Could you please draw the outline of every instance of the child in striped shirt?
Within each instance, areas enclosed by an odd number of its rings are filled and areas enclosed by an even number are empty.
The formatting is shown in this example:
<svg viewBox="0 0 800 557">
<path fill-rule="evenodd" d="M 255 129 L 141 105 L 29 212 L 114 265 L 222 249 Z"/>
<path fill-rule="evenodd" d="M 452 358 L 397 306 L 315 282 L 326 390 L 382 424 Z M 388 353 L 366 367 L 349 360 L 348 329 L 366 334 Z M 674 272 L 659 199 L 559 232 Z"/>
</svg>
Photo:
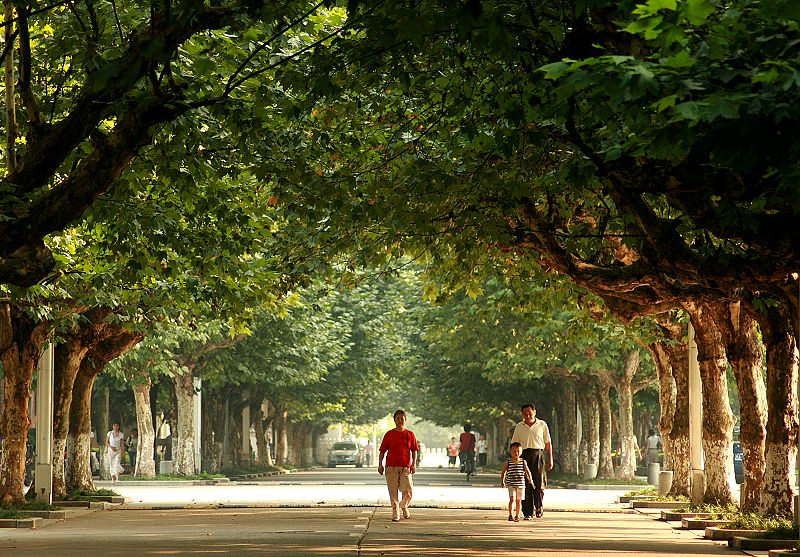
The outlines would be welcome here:
<svg viewBox="0 0 800 557">
<path fill-rule="evenodd" d="M 521 444 L 518 442 L 512 442 L 509 448 L 509 453 L 510 457 L 505 463 L 501 475 L 501 487 L 508 487 L 509 497 L 508 510 L 509 512 L 508 521 L 518 522 L 521 504 L 521 500 L 524 492 L 526 478 L 529 483 L 533 484 L 531 473 L 526 462 L 521 457 Z M 515 511 L 513 518 L 512 516 L 512 507 Z"/>
</svg>

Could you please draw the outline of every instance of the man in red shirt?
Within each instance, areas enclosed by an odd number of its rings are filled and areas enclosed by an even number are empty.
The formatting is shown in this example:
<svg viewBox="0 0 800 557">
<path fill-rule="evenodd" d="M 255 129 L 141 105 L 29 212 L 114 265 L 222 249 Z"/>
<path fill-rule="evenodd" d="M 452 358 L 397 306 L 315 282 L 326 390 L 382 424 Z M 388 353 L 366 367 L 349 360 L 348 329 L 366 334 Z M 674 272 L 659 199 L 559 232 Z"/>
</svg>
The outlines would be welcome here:
<svg viewBox="0 0 800 557">
<path fill-rule="evenodd" d="M 413 484 L 411 476 L 416 472 L 416 454 L 419 449 L 415 434 L 405 427 L 407 416 L 403 410 L 398 409 L 393 416 L 396 427 L 385 434 L 379 448 L 378 471 L 379 475 L 385 475 L 392 508 L 392 521 L 399 521 L 401 511 L 404 518 L 410 518 L 410 513 L 408 509 L 412 496 Z M 384 469 L 384 456 L 386 456 L 386 466 Z M 399 501 L 398 491 L 403 495 Z"/>
<path fill-rule="evenodd" d="M 471 424 L 468 423 L 463 425 L 464 431 L 460 436 L 459 455 L 461 466 L 461 471 L 465 472 L 468 465 L 471 474 L 475 474 L 474 458 L 476 443 L 474 434 L 471 431 Z"/>
</svg>

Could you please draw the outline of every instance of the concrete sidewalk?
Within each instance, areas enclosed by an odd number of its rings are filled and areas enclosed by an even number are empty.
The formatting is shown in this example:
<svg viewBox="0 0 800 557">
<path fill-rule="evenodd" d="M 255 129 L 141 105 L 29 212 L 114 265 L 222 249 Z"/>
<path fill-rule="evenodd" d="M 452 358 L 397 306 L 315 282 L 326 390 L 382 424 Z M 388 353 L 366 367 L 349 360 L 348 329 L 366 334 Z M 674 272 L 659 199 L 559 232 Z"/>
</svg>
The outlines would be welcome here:
<svg viewBox="0 0 800 557">
<path fill-rule="evenodd" d="M 546 512 L 542 520 L 507 522 L 505 510 L 413 508 L 411 519 L 391 523 L 389 507 L 352 506 L 348 507 L 175 509 L 169 510 L 116 509 L 84 512 L 81 516 L 64 521 L 49 521 L 38 529 L 0 531 L 0 556 L 5 557 L 53 557 L 191 555 L 226 556 L 279 555 L 283 557 L 345 555 L 373 556 L 388 555 L 451 557 L 490 557 L 520 553 L 564 557 L 581 557 L 591 554 L 606 556 L 659 556 L 672 554 L 686 556 L 743 555 L 721 543 L 700 539 L 697 532 L 674 530 L 670 525 L 638 512 Z"/>
</svg>

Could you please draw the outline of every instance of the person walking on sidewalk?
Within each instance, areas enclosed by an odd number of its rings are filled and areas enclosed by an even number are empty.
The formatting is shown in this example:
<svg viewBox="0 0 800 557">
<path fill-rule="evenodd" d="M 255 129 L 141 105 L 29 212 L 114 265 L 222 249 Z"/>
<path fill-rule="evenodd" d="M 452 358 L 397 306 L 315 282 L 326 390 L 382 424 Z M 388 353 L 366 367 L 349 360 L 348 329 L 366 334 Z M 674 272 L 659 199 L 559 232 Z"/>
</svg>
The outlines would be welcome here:
<svg viewBox="0 0 800 557">
<path fill-rule="evenodd" d="M 543 420 L 537 419 L 535 405 L 531 403 L 526 403 L 521 408 L 523 420 L 517 424 L 512 435 L 512 442 L 519 442 L 522 448 L 521 456 L 528 466 L 532 476 L 532 482 L 526 483 L 525 497 L 522 503 L 523 516 L 525 520 L 530 520 L 535 511 L 537 519 L 543 515 L 543 504 L 544 486 L 546 482 L 546 471 L 553 469 L 552 445 L 548 426 Z"/>
<path fill-rule="evenodd" d="M 478 458 L 478 466 L 482 472 L 487 465 L 488 459 L 488 449 L 485 434 L 481 433 L 477 442 L 476 446 Z"/>
<path fill-rule="evenodd" d="M 410 518 L 409 506 L 412 498 L 413 485 L 412 476 L 416 471 L 416 453 L 420 450 L 414 433 L 405 427 L 407 416 L 401 408 L 395 411 L 393 418 L 396 426 L 385 434 L 379 447 L 378 468 L 378 473 L 385 476 L 392 507 L 392 521 L 399 522 L 401 511 L 405 520 Z M 402 498 L 398 499 L 398 491 L 402 494 Z M 384 456 L 386 456 L 386 466 L 384 469 Z"/>
<path fill-rule="evenodd" d="M 459 445 L 455 437 L 451 437 L 451 443 L 447 447 L 449 464 L 449 468 L 454 468 L 456 464 L 456 459 L 458 455 L 458 449 Z"/>
<path fill-rule="evenodd" d="M 509 451 L 510 457 L 505 463 L 501 475 L 501 486 L 508 488 L 509 497 L 508 510 L 508 520 L 518 523 L 523 492 L 527 481 L 532 484 L 533 482 L 531 474 L 527 464 L 521 457 L 521 446 L 519 442 L 515 442 L 510 444 Z M 512 510 L 515 506 L 515 512 L 512 518 Z"/>
<path fill-rule="evenodd" d="M 120 429 L 120 425 L 117 421 L 112 424 L 112 430 L 107 433 L 107 454 L 112 482 L 116 482 L 119 476 L 125 470 L 122 466 L 122 456 L 124 448 L 124 434 Z"/>
</svg>

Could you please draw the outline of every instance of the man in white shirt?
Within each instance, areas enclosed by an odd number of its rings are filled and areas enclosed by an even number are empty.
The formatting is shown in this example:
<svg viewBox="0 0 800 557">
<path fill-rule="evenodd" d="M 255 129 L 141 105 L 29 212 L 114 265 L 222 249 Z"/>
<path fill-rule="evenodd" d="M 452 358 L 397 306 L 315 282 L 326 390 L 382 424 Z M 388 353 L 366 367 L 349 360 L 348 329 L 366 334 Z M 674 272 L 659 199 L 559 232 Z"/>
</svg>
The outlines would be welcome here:
<svg viewBox="0 0 800 557">
<path fill-rule="evenodd" d="M 646 440 L 646 445 L 648 464 L 658 463 L 659 453 L 659 448 L 661 445 L 661 440 L 654 427 L 649 430 L 649 435 Z"/>
<path fill-rule="evenodd" d="M 523 420 L 517 424 L 513 432 L 511 441 L 520 443 L 523 449 L 521 456 L 527 463 L 533 479 L 533 486 L 526 481 L 525 497 L 522 503 L 523 516 L 525 520 L 530 520 L 535 512 L 537 519 L 543 515 L 543 487 L 545 483 L 546 471 L 553 469 L 553 461 L 551 440 L 548 426 L 544 421 L 536 418 L 536 409 L 534 404 L 528 403 L 521 407 Z"/>
</svg>

